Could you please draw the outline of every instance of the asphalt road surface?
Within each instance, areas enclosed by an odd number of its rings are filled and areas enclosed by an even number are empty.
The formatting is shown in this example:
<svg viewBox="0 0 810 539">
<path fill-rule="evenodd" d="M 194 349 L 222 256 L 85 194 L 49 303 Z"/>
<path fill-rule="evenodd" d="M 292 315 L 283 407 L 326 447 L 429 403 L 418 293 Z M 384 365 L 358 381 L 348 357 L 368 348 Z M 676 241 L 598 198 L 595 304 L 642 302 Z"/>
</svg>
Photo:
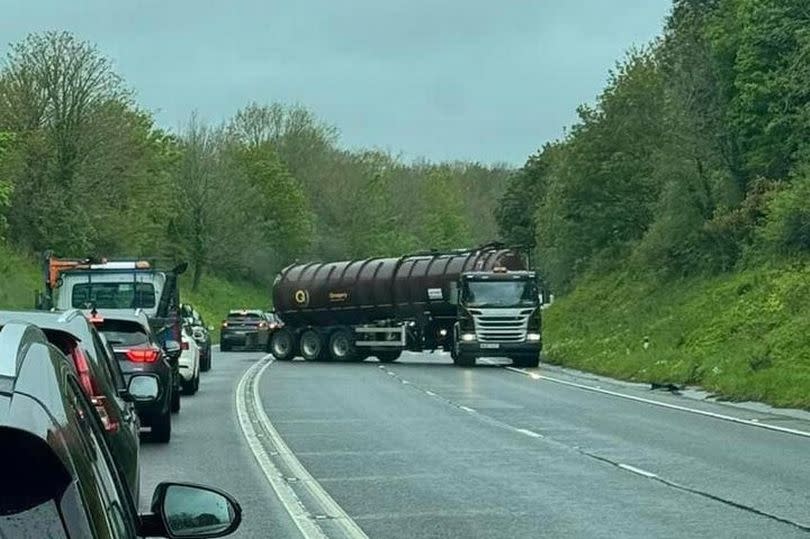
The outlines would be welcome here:
<svg viewBox="0 0 810 539">
<path fill-rule="evenodd" d="M 443 354 L 406 354 L 398 363 L 382 365 L 373 361 L 357 364 L 273 362 L 256 353 L 215 353 L 212 371 L 204 374 L 199 394 L 185 399 L 169 446 L 142 444 L 142 492 L 146 499 L 157 481 L 170 479 L 204 482 L 229 490 L 243 504 L 244 518 L 238 537 L 362 537 L 385 538 L 442 537 L 810 537 L 810 434 L 810 420 L 800 414 L 793 416 L 699 401 L 643 387 L 580 376 L 547 367 L 523 371 L 488 364 L 471 369 L 455 368 Z"/>
</svg>

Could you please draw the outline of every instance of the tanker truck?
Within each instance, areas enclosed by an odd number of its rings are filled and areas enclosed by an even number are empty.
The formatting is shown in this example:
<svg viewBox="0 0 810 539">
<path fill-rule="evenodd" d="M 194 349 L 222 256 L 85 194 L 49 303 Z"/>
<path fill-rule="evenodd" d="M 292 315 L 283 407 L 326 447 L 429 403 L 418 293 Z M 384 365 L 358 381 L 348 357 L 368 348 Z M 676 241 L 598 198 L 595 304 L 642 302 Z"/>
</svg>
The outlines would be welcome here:
<svg viewBox="0 0 810 539">
<path fill-rule="evenodd" d="M 537 367 L 541 348 L 541 298 L 535 272 L 529 270 L 523 254 L 500 244 L 490 244 L 475 249 L 422 253 L 396 258 L 381 258 L 325 263 L 294 264 L 282 270 L 273 284 L 274 308 L 282 323 L 269 338 L 269 351 L 279 360 L 289 360 L 299 355 L 308 360 L 361 361 L 373 355 L 383 362 L 397 361 L 403 351 L 446 350 L 458 366 L 473 366 L 480 357 L 510 358 L 517 367 Z"/>
</svg>

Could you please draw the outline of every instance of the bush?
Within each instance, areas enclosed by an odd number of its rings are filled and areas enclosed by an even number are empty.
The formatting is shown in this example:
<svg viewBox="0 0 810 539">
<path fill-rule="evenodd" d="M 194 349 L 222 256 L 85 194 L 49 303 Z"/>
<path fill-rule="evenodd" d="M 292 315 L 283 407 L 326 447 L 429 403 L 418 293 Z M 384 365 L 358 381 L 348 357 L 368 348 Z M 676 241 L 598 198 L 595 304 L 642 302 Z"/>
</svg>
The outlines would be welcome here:
<svg viewBox="0 0 810 539">
<path fill-rule="evenodd" d="M 806 174 L 792 184 L 790 188 L 785 189 L 773 196 L 768 205 L 766 221 L 762 231 L 762 240 L 779 254 L 792 255 L 810 252 L 810 174 Z"/>
</svg>

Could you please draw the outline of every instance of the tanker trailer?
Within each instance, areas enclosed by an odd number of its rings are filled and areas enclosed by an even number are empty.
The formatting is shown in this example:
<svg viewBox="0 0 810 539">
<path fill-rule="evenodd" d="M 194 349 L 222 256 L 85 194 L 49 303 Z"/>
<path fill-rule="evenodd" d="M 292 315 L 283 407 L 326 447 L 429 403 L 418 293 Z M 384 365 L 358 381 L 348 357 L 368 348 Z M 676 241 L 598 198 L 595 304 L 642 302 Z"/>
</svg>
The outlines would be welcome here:
<svg viewBox="0 0 810 539">
<path fill-rule="evenodd" d="M 396 361 L 404 350 L 417 351 L 442 349 L 450 352 L 456 365 L 473 366 L 477 357 L 507 357 L 520 366 L 537 366 L 541 349 L 540 302 L 536 274 L 528 269 L 521 253 L 497 243 L 470 250 L 422 253 L 396 258 L 377 258 L 327 263 L 296 264 L 281 270 L 273 286 L 274 309 L 284 325 L 274 331 L 269 342 L 269 350 L 278 360 L 290 360 L 298 354 L 307 360 L 361 361 L 373 355 L 383 362 Z"/>
</svg>

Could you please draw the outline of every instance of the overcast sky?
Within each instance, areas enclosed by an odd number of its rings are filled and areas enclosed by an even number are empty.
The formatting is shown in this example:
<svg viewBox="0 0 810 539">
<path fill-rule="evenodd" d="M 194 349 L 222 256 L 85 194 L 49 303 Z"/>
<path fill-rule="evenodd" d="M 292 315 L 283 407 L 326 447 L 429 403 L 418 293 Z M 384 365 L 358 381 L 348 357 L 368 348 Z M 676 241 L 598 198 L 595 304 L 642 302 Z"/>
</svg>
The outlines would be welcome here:
<svg viewBox="0 0 810 539">
<path fill-rule="evenodd" d="M 212 122 L 222 121 L 248 102 L 298 102 L 338 128 L 347 147 L 376 147 L 403 154 L 407 158 L 424 157 L 434 160 L 471 160 L 519 165 L 544 142 L 559 137 L 575 117 L 575 106 L 593 100 L 605 83 L 607 72 L 632 44 L 645 44 L 659 33 L 672 0 L 45 0 L 0 0 L 0 40 L 2 45 L 22 39 L 29 32 L 66 29 L 98 45 L 134 89 L 141 105 L 154 112 L 160 125 L 177 130 L 193 109 Z"/>
</svg>

